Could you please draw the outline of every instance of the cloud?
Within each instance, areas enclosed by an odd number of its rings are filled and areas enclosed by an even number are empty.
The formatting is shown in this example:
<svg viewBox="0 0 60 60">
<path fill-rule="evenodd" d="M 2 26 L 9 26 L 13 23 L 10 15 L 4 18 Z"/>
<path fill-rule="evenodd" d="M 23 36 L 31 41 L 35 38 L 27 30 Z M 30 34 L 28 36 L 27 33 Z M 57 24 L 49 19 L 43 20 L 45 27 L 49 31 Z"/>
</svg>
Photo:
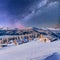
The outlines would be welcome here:
<svg viewBox="0 0 60 60">
<path fill-rule="evenodd" d="M 30 26 L 41 26 L 45 27 L 43 26 L 47 27 L 45 26 L 53 27 L 58 23 L 59 13 L 59 6 L 58 8 L 59 3 L 55 1 L 54 2 L 50 2 L 47 6 L 45 3 L 45 6 L 41 6 L 40 8 L 36 7 L 38 8 L 34 8 L 33 13 L 27 14 L 29 15 L 25 17 L 24 19 L 24 21 L 26 17 L 26 21 L 27 19 L 26 23 L 29 23 L 27 26 L 29 25 Z M 41 3 L 41 2 L 40 1 L 40 3 Z M 37 5 L 38 5 L 38 4 L 37 3 Z M 38 13 L 38 14 L 37 15 L 37 13 Z M 51 23 L 51 21 L 52 21 L 52 22 Z"/>
<path fill-rule="evenodd" d="M 5 25 L 13 26 L 18 27 L 18 25 L 22 27 L 29 26 L 37 26 L 35 27 L 44 26 L 49 26 L 47 25 L 51 26 L 53 24 L 58 24 L 56 23 L 57 21 L 59 16 L 58 11 L 59 6 L 58 8 L 59 3 L 57 2 L 60 0 L 0 0 L 0 4 L 1 2 L 0 7 L 0 25 L 4 24 Z M 6 22 L 3 22 L 4 21 Z M 16 22 L 17 21 L 19 22 Z M 51 21 L 53 22 L 50 22 Z"/>
<path fill-rule="evenodd" d="M 42 0 L 42 1 L 38 3 L 37 7 L 39 8 L 45 6 L 47 4 L 48 0 Z"/>
</svg>

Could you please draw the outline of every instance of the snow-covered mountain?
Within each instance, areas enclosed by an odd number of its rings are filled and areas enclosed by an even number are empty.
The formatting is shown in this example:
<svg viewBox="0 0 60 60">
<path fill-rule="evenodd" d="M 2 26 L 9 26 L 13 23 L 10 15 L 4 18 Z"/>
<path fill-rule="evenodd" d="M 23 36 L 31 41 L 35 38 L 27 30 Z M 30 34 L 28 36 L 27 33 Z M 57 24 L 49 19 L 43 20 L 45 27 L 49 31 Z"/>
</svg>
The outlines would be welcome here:
<svg viewBox="0 0 60 60">
<path fill-rule="evenodd" d="M 50 39 L 54 38 L 58 39 L 56 40 L 60 39 L 60 29 L 56 29 L 52 28 L 54 29 L 46 28 L 40 28 L 32 27 L 30 28 L 26 28 L 21 30 L 17 29 L 5 29 L 1 30 L 0 28 L 0 36 L 3 35 L 16 35 L 27 34 L 28 32 L 28 34 L 36 32 L 36 33 L 46 35 L 44 36 L 53 37 Z"/>
<path fill-rule="evenodd" d="M 60 34 L 57 33 L 60 33 L 60 30 L 59 29 L 56 30 L 56 29 L 50 29 L 49 28 L 47 29 L 47 28 L 36 28 L 36 27 L 30 28 L 30 30 L 36 31 L 34 31 L 41 34 L 43 34 L 44 36 L 46 36 L 46 37 L 51 37 L 51 41 L 53 41 L 53 42 L 49 42 L 48 43 L 46 42 L 46 43 L 41 42 L 40 40 L 36 39 L 31 41 L 27 43 L 24 43 L 16 46 L 12 44 L 11 45 L 7 45 L 7 47 L 4 48 L 0 48 L 0 60 L 59 60 L 60 59 Z M 56 38 L 57 40 L 55 40 Z M 15 33 L 16 33 L 16 30 Z M 2 31 L 2 30 L 1 30 Z M 17 31 L 18 31 L 18 30 Z M 27 30 L 28 31 L 28 30 Z M 25 31 L 24 31 L 25 32 Z M 55 41 L 54 40 L 55 40 Z"/>
<path fill-rule="evenodd" d="M 60 34 L 60 29 L 54 29 L 54 28 L 53 29 L 50 29 L 50 28 L 40 28 L 40 29 L 39 28 L 35 28 L 35 27 L 33 28 L 34 31 L 39 32 L 40 34 L 48 35 L 48 36 L 51 36 L 52 38 L 57 38 L 57 39 L 60 39 L 60 35 L 59 35 Z M 54 29 L 54 30 L 53 30 Z"/>
</svg>

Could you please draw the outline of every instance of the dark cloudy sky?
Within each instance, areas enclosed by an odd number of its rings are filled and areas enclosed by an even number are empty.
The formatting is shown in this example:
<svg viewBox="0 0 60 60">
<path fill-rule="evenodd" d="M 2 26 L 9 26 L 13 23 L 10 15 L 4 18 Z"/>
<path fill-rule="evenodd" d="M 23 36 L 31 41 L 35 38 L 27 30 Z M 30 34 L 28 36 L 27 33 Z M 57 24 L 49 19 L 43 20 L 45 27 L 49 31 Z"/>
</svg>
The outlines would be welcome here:
<svg viewBox="0 0 60 60">
<path fill-rule="evenodd" d="M 0 0 L 0 26 L 16 27 L 20 28 L 29 27 L 60 27 L 59 12 L 60 7 L 59 9 L 60 6 L 60 1 L 58 0 Z"/>
</svg>

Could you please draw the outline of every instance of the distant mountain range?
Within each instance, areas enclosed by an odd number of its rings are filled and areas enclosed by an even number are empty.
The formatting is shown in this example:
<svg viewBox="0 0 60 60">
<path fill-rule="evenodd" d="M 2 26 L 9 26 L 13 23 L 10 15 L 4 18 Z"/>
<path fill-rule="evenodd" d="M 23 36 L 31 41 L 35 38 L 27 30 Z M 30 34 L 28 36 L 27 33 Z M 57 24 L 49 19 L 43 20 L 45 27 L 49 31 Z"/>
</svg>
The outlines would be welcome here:
<svg viewBox="0 0 60 60">
<path fill-rule="evenodd" d="M 40 28 L 33 27 L 31 28 L 22 29 L 22 30 L 16 28 L 14 29 L 0 29 L 0 36 L 5 35 L 19 35 L 30 34 L 34 32 L 36 32 L 40 34 L 43 34 L 44 35 L 53 37 L 58 38 L 60 39 L 60 30 L 58 29 L 52 29 L 46 28 L 48 29 L 44 28 Z"/>
</svg>

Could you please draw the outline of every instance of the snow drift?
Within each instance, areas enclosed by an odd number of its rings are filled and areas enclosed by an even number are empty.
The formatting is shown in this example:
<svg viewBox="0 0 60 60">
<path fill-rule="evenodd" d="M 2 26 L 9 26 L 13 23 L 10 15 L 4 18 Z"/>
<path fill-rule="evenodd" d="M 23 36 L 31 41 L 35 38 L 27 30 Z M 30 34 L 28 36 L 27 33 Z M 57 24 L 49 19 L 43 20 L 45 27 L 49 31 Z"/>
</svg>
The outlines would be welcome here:
<svg viewBox="0 0 60 60">
<path fill-rule="evenodd" d="M 49 59 L 51 60 L 56 58 L 58 60 L 60 56 L 60 41 L 59 40 L 54 42 L 50 42 L 50 43 L 43 43 L 37 40 L 37 41 L 32 41 L 28 43 L 22 44 L 17 46 L 8 47 L 0 49 L 0 60 L 49 60 Z M 52 57 L 54 57 L 52 58 Z M 57 58 L 56 57 L 57 57 Z M 51 59 L 50 58 L 51 58 Z"/>
</svg>

